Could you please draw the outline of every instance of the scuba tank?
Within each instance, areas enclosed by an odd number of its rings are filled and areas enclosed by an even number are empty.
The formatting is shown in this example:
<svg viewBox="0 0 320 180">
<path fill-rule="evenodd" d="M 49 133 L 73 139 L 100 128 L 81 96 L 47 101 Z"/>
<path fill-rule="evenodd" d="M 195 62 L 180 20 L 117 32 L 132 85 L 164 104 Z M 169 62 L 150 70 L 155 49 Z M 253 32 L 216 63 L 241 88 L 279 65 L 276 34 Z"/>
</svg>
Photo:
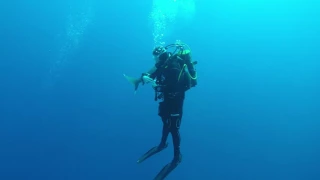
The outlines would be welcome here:
<svg viewBox="0 0 320 180">
<path fill-rule="evenodd" d="M 195 67 L 195 66 L 197 63 L 197 61 L 192 61 L 191 50 L 188 45 L 180 42 L 178 43 L 169 45 L 164 48 L 168 49 L 170 47 L 175 47 L 175 49 L 172 55 L 172 59 L 175 60 L 177 60 L 180 65 L 180 71 L 178 79 L 178 83 L 179 82 L 183 81 L 185 88 L 185 90 L 187 90 L 197 85 L 197 73 Z"/>
<path fill-rule="evenodd" d="M 182 75 L 184 75 L 184 77 L 188 83 L 187 84 L 187 89 L 189 89 L 196 86 L 197 84 L 197 73 L 195 67 L 195 66 L 197 63 L 197 61 L 192 61 L 191 52 L 190 50 L 184 50 L 180 51 L 177 57 L 179 58 L 181 62 L 180 64 L 182 67 L 181 71 L 179 75 L 179 81 Z"/>
</svg>

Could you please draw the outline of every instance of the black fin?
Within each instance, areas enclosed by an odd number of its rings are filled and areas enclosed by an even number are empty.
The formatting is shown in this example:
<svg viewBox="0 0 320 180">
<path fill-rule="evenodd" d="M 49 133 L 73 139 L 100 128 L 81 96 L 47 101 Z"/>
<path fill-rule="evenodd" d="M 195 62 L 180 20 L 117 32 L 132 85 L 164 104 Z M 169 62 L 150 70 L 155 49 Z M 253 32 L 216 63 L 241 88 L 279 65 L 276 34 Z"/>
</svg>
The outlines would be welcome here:
<svg viewBox="0 0 320 180">
<path fill-rule="evenodd" d="M 158 153 L 159 152 L 160 152 L 168 146 L 168 143 L 166 143 L 166 145 L 164 147 L 160 148 L 157 146 L 156 146 L 152 148 L 137 160 L 137 163 L 141 163 L 150 157 Z"/>
<path fill-rule="evenodd" d="M 157 175 L 154 179 L 155 180 L 162 180 L 168 176 L 180 163 L 182 159 L 182 156 L 181 153 L 177 159 L 176 158 L 170 163 L 163 167 L 162 169 Z"/>
</svg>

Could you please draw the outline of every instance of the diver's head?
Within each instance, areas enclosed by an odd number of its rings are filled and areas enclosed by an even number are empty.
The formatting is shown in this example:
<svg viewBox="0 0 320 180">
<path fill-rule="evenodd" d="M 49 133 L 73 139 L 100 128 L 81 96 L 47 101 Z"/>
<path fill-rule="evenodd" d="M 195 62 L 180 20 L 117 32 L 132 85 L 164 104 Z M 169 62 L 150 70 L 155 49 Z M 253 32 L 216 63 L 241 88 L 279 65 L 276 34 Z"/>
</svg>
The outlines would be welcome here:
<svg viewBox="0 0 320 180">
<path fill-rule="evenodd" d="M 155 63 L 157 63 L 162 60 L 164 53 L 165 55 L 167 51 L 166 50 L 163 46 L 157 46 L 159 47 L 155 47 L 152 53 L 155 61 L 157 62 Z"/>
<path fill-rule="evenodd" d="M 166 49 L 162 46 L 157 46 L 159 47 L 155 47 L 152 53 L 154 56 L 158 56 L 166 52 Z"/>
<path fill-rule="evenodd" d="M 156 47 L 153 51 L 153 54 L 152 52 L 155 62 L 157 68 L 161 66 L 170 58 L 171 54 L 168 52 L 167 51 L 165 47 L 159 46 L 160 47 Z"/>
</svg>

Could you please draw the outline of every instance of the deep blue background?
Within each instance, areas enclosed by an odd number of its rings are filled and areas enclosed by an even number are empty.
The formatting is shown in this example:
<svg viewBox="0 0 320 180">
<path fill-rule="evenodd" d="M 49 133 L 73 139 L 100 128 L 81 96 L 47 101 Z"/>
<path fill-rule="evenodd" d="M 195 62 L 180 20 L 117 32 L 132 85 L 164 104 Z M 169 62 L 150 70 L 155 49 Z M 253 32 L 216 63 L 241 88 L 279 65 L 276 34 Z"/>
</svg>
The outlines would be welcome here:
<svg viewBox="0 0 320 180">
<path fill-rule="evenodd" d="M 137 179 L 152 179 L 164 165 L 172 159 L 172 144 L 170 139 L 170 148 L 140 165 L 135 164 L 138 157 L 160 141 L 161 123 L 157 114 L 157 103 L 153 101 L 152 87 L 142 87 L 135 96 L 132 87 L 121 74 L 137 76 L 149 69 L 153 64 L 151 53 L 153 46 L 152 28 L 149 16 L 152 9 L 152 2 L 144 1 L 53 1 L 34 1 L 1 2 L 0 21 L 0 164 L 0 179 L 6 180 L 25 179 L 39 180 L 48 179 L 102 179 L 106 180 Z M 319 139 L 320 71 L 320 7 L 317 1 L 252 0 L 206 1 L 195 1 L 197 11 L 192 21 L 178 21 L 171 25 L 170 41 L 180 39 L 191 47 L 194 59 L 198 60 L 198 86 L 187 94 L 184 116 L 181 129 L 183 162 L 167 179 L 267 180 L 274 179 L 285 180 L 320 180 L 320 144 Z M 81 34 L 69 35 L 71 24 L 76 24 L 72 29 Z M 88 18 L 91 23 L 86 23 L 83 18 Z"/>
</svg>

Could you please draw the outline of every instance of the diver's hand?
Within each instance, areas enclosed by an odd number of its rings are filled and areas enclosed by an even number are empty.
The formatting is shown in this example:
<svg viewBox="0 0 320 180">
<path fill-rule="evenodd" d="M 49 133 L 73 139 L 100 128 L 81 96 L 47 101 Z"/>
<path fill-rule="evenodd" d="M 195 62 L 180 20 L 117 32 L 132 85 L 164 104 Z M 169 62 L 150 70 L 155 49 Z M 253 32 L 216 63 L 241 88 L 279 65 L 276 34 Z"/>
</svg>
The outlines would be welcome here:
<svg viewBox="0 0 320 180">
<path fill-rule="evenodd" d="M 154 89 L 157 85 L 155 81 L 156 80 L 154 80 L 148 76 L 143 76 L 142 79 L 145 84 L 149 84 L 149 82 Z"/>
<path fill-rule="evenodd" d="M 142 79 L 143 83 L 147 84 L 154 81 L 153 80 L 153 79 L 148 76 L 144 75 L 143 77 L 142 75 Z"/>
</svg>

